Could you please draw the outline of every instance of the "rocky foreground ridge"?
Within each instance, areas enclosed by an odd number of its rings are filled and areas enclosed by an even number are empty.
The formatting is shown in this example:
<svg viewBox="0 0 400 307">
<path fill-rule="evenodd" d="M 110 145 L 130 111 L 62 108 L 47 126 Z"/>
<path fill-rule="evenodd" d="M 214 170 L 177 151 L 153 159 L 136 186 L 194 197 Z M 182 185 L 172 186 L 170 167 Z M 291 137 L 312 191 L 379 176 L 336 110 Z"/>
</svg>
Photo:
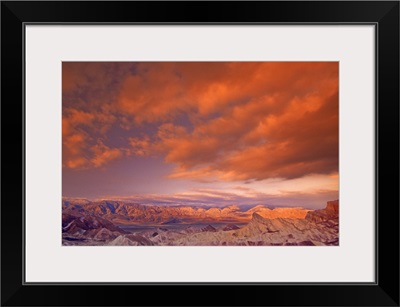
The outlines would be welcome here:
<svg viewBox="0 0 400 307">
<path fill-rule="evenodd" d="M 280 208 L 270 209 L 263 206 L 258 206 L 243 212 L 238 207 L 232 206 L 225 208 L 212 208 L 172 207 L 148 206 L 118 202 L 63 203 L 62 227 L 63 237 L 63 245 L 113 245 L 117 246 L 182 245 L 192 246 L 201 245 L 206 246 L 245 245 L 262 246 L 260 245 L 278 246 L 339 245 L 339 201 L 327 201 L 327 206 L 320 210 L 308 210 L 300 208 Z M 204 227 L 199 227 L 192 221 L 211 222 Z M 124 226 L 131 224 L 145 226 L 128 230 Z M 219 222 L 218 225 L 227 224 L 220 226 L 211 226 L 212 222 Z"/>
</svg>

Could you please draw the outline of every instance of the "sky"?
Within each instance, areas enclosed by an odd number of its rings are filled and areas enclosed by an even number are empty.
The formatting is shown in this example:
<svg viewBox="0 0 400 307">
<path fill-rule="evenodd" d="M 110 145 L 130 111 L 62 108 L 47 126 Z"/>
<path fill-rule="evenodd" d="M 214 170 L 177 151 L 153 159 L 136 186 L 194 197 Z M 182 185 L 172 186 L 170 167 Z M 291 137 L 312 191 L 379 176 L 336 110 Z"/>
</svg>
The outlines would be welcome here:
<svg viewBox="0 0 400 307">
<path fill-rule="evenodd" d="M 315 209 L 325 207 L 327 201 L 338 199 L 338 119 L 338 62 L 62 62 L 62 197 L 126 200 L 146 204 L 216 206 L 243 205 L 298 206 Z"/>
</svg>

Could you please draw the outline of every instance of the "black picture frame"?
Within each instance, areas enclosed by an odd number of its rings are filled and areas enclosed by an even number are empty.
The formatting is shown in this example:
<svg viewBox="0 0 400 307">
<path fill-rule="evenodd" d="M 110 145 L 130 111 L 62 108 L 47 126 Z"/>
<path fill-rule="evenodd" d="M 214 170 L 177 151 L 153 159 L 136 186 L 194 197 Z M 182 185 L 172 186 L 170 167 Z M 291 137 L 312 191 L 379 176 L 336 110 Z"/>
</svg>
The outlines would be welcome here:
<svg viewBox="0 0 400 307">
<path fill-rule="evenodd" d="M 317 306 L 399 306 L 399 1 L 350 1 L 344 2 L 316 1 L 196 2 L 112 1 L 108 2 L 48 1 L 2 1 L 1 6 L 1 200 L 1 306 L 125 306 L 129 305 L 160 306 Z M 138 284 L 120 283 L 78 284 L 25 284 L 24 279 L 24 243 L 23 239 L 24 211 L 24 102 L 24 26 L 29 23 L 58 24 L 144 23 L 171 24 L 207 23 L 218 24 L 375 24 L 376 34 L 376 201 L 376 282 L 363 284 L 343 283 L 332 284 L 240 283 L 223 284 L 217 283 L 158 283 Z"/>
</svg>

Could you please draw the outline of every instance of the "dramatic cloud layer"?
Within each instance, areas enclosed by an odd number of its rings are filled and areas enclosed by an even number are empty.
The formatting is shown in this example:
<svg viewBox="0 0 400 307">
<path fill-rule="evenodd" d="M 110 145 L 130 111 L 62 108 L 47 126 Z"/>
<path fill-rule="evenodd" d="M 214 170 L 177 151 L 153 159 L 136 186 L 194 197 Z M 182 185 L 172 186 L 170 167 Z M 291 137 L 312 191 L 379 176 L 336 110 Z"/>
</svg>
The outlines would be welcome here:
<svg viewBox="0 0 400 307">
<path fill-rule="evenodd" d="M 103 169 L 119 160 L 159 158 L 172 167 L 165 180 L 181 179 L 202 182 L 229 182 L 233 181 L 252 182 L 275 178 L 292 179 L 320 174 L 328 176 L 338 174 L 338 62 L 236 62 L 156 63 L 63 63 L 63 166 L 65 170 Z"/>
</svg>

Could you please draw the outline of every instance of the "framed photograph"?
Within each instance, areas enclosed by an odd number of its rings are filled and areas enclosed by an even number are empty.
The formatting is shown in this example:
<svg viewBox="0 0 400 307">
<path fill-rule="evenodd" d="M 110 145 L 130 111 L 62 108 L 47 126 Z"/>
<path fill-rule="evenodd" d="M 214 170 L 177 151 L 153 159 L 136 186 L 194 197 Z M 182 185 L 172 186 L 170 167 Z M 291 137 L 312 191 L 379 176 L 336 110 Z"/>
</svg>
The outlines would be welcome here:
<svg viewBox="0 0 400 307">
<path fill-rule="evenodd" d="M 1 304 L 5 306 L 166 306 L 171 305 L 208 306 L 399 306 L 399 1 L 331 2 L 327 1 L 191 2 L 5 2 L 1 2 L 2 89 Z"/>
</svg>

